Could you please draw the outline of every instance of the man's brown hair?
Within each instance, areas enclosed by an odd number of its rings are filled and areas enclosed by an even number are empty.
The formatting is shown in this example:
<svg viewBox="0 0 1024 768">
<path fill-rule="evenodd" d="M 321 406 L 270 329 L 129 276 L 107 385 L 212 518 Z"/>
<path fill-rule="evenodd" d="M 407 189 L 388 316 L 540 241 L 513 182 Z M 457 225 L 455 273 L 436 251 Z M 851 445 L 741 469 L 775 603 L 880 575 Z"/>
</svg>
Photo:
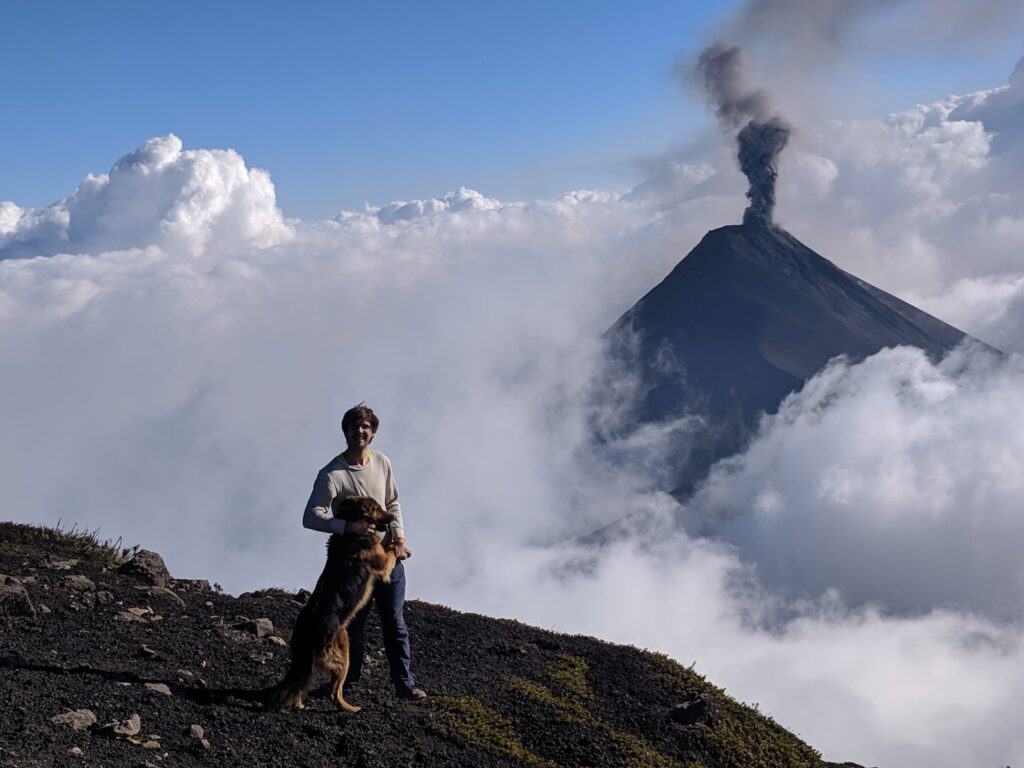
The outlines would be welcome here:
<svg viewBox="0 0 1024 768">
<path fill-rule="evenodd" d="M 344 415 L 341 422 L 342 433 L 346 435 L 350 426 L 358 424 L 365 420 L 369 422 L 375 434 L 379 427 L 379 420 L 372 409 L 365 405 L 365 401 L 349 409 Z"/>
</svg>

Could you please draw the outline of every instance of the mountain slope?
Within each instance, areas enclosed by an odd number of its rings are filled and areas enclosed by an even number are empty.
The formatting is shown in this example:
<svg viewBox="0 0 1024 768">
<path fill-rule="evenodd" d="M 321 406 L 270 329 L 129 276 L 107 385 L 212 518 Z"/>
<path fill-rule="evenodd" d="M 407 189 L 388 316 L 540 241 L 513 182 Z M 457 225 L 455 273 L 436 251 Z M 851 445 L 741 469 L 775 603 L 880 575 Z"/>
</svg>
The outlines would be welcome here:
<svg viewBox="0 0 1024 768">
<path fill-rule="evenodd" d="M 407 604 L 416 672 L 432 698 L 420 705 L 396 701 L 389 693 L 375 618 L 371 612 L 366 678 L 348 699 L 366 708 L 357 715 L 344 715 L 328 702 L 324 690 L 311 696 L 304 711 L 266 712 L 259 707 L 260 691 L 283 674 L 288 656 L 280 638 L 287 637 L 303 597 L 271 589 L 231 598 L 199 581 L 165 579 L 166 586 L 154 585 L 151 568 L 123 575 L 116 570 L 120 554 L 85 537 L 0 522 L 0 679 L 0 701 L 6 702 L 0 724 L 0 766 L 105 765 L 451 766 L 703 766 L 707 768 L 816 767 L 825 765 L 814 750 L 766 716 L 733 700 L 698 674 L 665 657 L 580 636 L 559 635 L 511 621 L 492 619 L 415 601 Z M 78 716 L 81 729 L 58 721 L 63 714 L 83 710 Z M 157 555 L 138 555 L 140 559 L 163 567 Z M 121 721 L 122 735 L 102 725 Z"/>
<path fill-rule="evenodd" d="M 935 359 L 964 339 L 966 334 L 842 270 L 777 227 L 749 224 L 714 229 L 655 287 L 622 316 L 607 334 L 615 356 L 641 375 L 644 393 L 636 406 L 638 422 L 651 422 L 693 412 L 709 417 L 707 431 L 699 437 L 693 453 L 677 467 L 678 492 L 686 493 L 714 461 L 738 449 L 762 412 L 774 412 L 785 395 L 799 388 L 831 358 L 843 354 L 857 361 L 886 347 L 909 345 L 920 347 Z"/>
</svg>

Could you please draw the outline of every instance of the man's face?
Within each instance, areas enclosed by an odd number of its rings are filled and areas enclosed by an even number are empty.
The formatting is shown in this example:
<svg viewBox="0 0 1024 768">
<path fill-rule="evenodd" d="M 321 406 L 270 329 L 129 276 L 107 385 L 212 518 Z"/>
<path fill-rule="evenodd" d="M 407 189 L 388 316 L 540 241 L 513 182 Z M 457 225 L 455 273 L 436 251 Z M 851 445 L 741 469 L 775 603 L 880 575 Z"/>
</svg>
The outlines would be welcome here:
<svg viewBox="0 0 1024 768">
<path fill-rule="evenodd" d="M 350 449 L 363 449 L 367 448 L 373 438 L 374 434 L 373 428 L 368 420 L 362 420 L 362 421 L 351 424 L 346 433 L 346 440 Z"/>
</svg>

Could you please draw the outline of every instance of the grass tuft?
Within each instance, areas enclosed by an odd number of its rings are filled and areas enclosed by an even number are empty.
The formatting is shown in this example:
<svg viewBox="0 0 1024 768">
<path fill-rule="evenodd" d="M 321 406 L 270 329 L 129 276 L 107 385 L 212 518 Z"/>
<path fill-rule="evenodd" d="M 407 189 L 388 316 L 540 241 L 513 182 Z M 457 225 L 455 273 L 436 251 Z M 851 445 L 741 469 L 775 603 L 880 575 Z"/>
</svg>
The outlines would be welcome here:
<svg viewBox="0 0 1024 768">
<path fill-rule="evenodd" d="M 86 529 L 79 530 L 76 522 L 69 530 L 61 526 L 63 521 L 59 520 L 54 526 L 40 526 L 7 522 L 0 523 L 0 548 L 10 551 L 22 551 L 40 544 L 48 544 L 53 545 L 80 559 L 99 562 L 109 567 L 117 567 L 132 559 L 140 548 L 138 543 L 129 547 L 124 546 L 121 536 L 114 540 L 100 539 L 99 534 L 100 528 L 90 531 Z"/>
</svg>

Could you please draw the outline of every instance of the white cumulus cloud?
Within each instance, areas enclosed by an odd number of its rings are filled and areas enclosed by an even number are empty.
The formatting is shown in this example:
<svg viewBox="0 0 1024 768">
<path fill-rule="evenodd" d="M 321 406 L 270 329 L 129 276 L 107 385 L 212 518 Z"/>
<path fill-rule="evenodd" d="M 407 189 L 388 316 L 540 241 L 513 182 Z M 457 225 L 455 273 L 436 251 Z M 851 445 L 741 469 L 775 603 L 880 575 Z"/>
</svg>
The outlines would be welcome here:
<svg viewBox="0 0 1024 768">
<path fill-rule="evenodd" d="M 220 248 L 265 247 L 288 240 L 292 230 L 277 207 L 274 188 L 267 171 L 247 168 L 242 157 L 232 150 L 182 150 L 182 140 L 171 134 L 151 140 L 119 159 L 108 173 L 87 176 L 73 193 L 42 209 L 22 209 L 9 202 L 0 204 L 0 259 L 22 256 L 96 252 L 154 245 L 193 254 L 201 254 L 212 241 Z"/>
</svg>

